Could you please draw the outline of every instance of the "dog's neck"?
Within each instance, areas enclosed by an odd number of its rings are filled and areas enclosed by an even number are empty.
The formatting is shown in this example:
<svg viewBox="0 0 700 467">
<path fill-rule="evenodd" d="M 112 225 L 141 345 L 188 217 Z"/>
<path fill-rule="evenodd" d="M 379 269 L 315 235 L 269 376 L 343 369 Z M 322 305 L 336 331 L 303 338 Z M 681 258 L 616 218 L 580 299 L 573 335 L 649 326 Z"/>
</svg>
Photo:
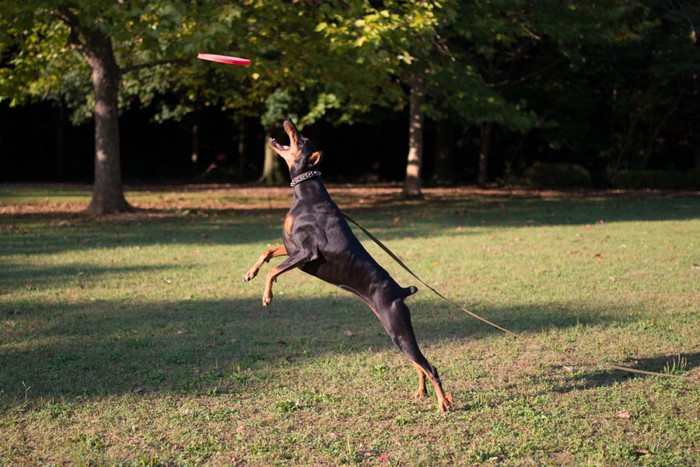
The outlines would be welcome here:
<svg viewBox="0 0 700 467">
<path fill-rule="evenodd" d="M 290 184 L 291 187 L 295 187 L 297 185 L 309 179 L 321 176 L 321 172 L 319 171 L 309 171 L 301 174 L 293 178 Z"/>
</svg>

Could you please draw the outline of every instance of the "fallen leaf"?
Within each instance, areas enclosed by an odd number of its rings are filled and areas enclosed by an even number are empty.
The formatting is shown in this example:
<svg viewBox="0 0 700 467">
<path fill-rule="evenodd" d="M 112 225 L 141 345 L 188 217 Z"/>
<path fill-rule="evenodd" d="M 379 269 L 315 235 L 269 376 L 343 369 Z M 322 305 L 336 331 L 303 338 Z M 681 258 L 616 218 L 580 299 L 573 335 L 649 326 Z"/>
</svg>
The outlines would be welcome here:
<svg viewBox="0 0 700 467">
<path fill-rule="evenodd" d="M 350 336 L 355 336 L 356 334 L 355 332 L 350 330 L 346 330 L 344 333 L 345 335 Z"/>
<path fill-rule="evenodd" d="M 632 452 L 635 454 L 639 456 L 651 456 L 652 454 L 649 450 L 643 449 L 636 449 Z"/>
<path fill-rule="evenodd" d="M 611 282 L 616 282 L 617 280 L 617 278 L 613 276 L 610 276 L 609 279 Z"/>
<path fill-rule="evenodd" d="M 383 453 L 378 456 L 378 461 L 382 463 L 384 463 L 388 461 L 388 455 L 385 453 Z"/>
<path fill-rule="evenodd" d="M 691 267 L 693 269 L 700 270 L 700 264 L 696 263 L 693 263 Z"/>
<path fill-rule="evenodd" d="M 630 415 L 628 411 L 626 410 L 621 410 L 623 411 L 619 411 L 616 415 L 617 418 L 626 419 L 630 419 Z"/>
</svg>

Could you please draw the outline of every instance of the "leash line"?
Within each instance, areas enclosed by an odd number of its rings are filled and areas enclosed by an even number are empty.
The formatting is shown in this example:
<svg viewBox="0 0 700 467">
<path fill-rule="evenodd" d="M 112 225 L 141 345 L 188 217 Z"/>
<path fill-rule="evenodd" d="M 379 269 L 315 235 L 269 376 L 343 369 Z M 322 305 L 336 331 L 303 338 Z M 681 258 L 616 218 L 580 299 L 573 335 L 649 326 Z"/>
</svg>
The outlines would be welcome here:
<svg viewBox="0 0 700 467">
<path fill-rule="evenodd" d="M 343 217 L 356 226 L 375 243 L 399 265 L 419 282 L 425 286 L 436 295 L 448 303 L 458 308 L 468 314 L 468 315 L 501 331 L 512 336 L 519 337 L 517 334 L 470 311 L 461 305 L 446 297 L 424 281 L 414 272 L 397 256 L 393 252 L 368 230 L 363 227 L 354 219 L 341 211 Z M 692 381 L 690 376 L 675 375 L 667 373 L 659 373 L 652 371 L 639 370 L 625 366 L 607 365 L 608 368 L 615 370 L 646 375 L 676 378 Z"/>
<path fill-rule="evenodd" d="M 503 332 L 517 337 L 517 334 L 494 323 L 474 313 L 445 296 L 423 280 L 415 273 L 397 256 L 376 237 L 353 219 L 346 214 L 342 213 L 345 218 L 361 230 L 407 272 L 436 295 L 448 303 L 457 307 L 471 316 Z"/>
<path fill-rule="evenodd" d="M 515 333 L 484 318 L 472 312 L 461 305 L 446 297 L 423 280 L 415 273 L 395 254 L 374 235 L 356 221 L 343 212 L 341 212 L 346 219 L 357 227 L 374 242 L 398 264 L 407 272 L 418 281 L 443 300 L 452 305 L 460 309 L 472 317 L 485 323 L 507 334 L 517 337 L 520 337 Z M 607 365 L 608 368 L 621 371 L 655 376 L 672 377 L 692 381 L 690 376 L 677 375 L 666 373 L 661 373 L 635 369 L 627 367 L 614 365 Z"/>
<path fill-rule="evenodd" d="M 635 369 L 623 366 L 609 365 L 609 368 L 616 370 L 635 373 L 646 375 L 669 377 L 682 379 L 691 380 L 690 376 L 672 374 L 670 373 L 661 373 L 643 370 Z"/>
</svg>

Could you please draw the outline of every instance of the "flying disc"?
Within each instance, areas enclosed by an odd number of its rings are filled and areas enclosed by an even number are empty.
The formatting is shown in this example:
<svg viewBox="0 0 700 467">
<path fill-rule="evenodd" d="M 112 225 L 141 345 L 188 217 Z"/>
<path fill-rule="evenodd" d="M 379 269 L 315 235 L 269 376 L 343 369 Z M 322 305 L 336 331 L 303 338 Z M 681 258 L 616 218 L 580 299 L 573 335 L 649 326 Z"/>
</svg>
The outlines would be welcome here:
<svg viewBox="0 0 700 467">
<path fill-rule="evenodd" d="M 245 66 L 249 66 L 252 62 L 248 59 L 236 57 L 220 55 L 205 53 L 198 53 L 197 58 L 204 60 L 233 65 Z"/>
</svg>

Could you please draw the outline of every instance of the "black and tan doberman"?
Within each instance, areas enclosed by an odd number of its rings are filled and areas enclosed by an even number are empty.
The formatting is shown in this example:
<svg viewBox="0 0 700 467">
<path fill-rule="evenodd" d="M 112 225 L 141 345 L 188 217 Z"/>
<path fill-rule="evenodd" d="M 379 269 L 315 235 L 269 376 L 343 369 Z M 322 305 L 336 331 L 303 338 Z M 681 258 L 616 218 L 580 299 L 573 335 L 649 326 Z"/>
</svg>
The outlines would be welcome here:
<svg viewBox="0 0 700 467">
<path fill-rule="evenodd" d="M 283 245 L 267 249 L 245 275 L 244 280 L 249 281 L 255 277 L 264 263 L 277 256 L 289 257 L 268 272 L 262 299 L 263 306 L 267 307 L 273 298 L 272 286 L 279 275 L 294 268 L 298 268 L 307 273 L 357 295 L 369 305 L 402 353 L 412 362 L 418 374 L 419 386 L 415 397 L 422 398 L 426 395 L 426 377 L 430 380 L 436 393 L 439 411 L 447 412 L 451 406 L 451 397 L 444 393 L 437 370 L 428 362 L 418 346 L 411 321 L 409 308 L 404 304 L 404 299 L 418 290 L 414 287 L 403 288 L 372 258 L 352 232 L 340 210 L 330 197 L 318 171 L 323 155 L 310 140 L 301 135 L 291 120 L 286 118 L 283 126 L 290 140 L 289 145 L 283 145 L 271 137 L 268 144 L 287 162 L 292 180 L 293 198 L 291 207 L 284 220 L 283 233 Z"/>
</svg>

